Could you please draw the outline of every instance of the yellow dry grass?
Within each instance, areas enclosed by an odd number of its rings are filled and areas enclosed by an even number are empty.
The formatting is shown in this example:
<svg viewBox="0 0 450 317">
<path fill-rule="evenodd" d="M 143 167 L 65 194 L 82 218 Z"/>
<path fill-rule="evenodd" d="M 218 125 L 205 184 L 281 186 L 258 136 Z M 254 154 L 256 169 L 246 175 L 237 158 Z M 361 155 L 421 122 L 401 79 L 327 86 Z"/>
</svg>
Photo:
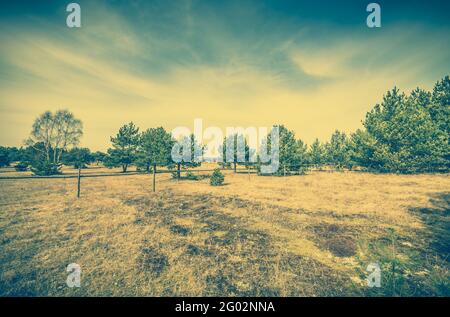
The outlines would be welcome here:
<svg viewBox="0 0 450 317">
<path fill-rule="evenodd" d="M 76 199 L 76 179 L 46 179 L 0 180 L 0 295 L 99 296 L 188 296 L 217 295 L 260 296 L 413 295 L 448 295 L 448 200 L 450 189 L 449 175 L 384 175 L 350 172 L 312 172 L 304 176 L 272 177 L 226 172 L 225 186 L 211 187 L 207 178 L 198 181 L 172 180 L 170 174 L 157 174 L 157 193 L 151 191 L 152 178 L 149 174 L 117 177 L 82 178 L 81 199 Z M 366 266 L 374 261 L 389 269 L 390 261 L 398 262 L 396 275 L 384 275 L 382 289 L 368 289 L 365 284 Z M 82 271 L 81 288 L 66 287 L 66 266 L 71 263 L 80 264 Z M 439 223 L 424 217 L 430 213 L 439 218 Z M 392 290 L 392 279 L 399 280 Z"/>
</svg>

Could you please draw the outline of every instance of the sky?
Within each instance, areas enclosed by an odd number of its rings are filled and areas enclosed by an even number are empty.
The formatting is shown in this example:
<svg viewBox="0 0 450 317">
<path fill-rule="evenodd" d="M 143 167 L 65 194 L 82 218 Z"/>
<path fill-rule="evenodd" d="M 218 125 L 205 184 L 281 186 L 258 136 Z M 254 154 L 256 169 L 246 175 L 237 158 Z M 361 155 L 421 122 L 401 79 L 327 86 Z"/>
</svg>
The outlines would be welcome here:
<svg viewBox="0 0 450 317">
<path fill-rule="evenodd" d="M 336 128 L 349 133 L 361 127 L 366 113 L 394 86 L 407 93 L 417 87 L 431 90 L 435 82 L 450 73 L 450 1 L 377 1 L 381 7 L 381 28 L 368 28 L 366 24 L 368 0 L 350 1 L 218 0 L 75 1 L 81 5 L 81 28 L 68 28 L 66 22 L 68 1 L 16 1 L 1 2 L 0 12 L 0 146 L 21 146 L 29 134 L 34 119 L 46 110 L 68 109 L 84 123 L 84 134 L 80 145 L 96 150 L 106 150 L 110 145 L 110 138 L 123 124 L 132 121 L 142 129 L 163 126 L 169 131 L 183 125 L 193 130 L 194 119 L 202 118 L 204 127 L 269 127 L 275 124 L 283 124 L 295 132 L 297 137 L 310 144 L 316 137 L 325 142 Z"/>
</svg>

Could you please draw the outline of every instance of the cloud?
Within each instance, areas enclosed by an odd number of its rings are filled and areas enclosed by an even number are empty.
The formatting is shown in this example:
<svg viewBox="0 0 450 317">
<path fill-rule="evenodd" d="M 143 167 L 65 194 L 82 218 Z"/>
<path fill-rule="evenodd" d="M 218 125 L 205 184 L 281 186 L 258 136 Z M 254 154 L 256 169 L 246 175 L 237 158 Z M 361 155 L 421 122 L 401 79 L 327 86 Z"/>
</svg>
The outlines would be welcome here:
<svg viewBox="0 0 450 317">
<path fill-rule="evenodd" d="M 0 144 L 17 145 L 26 137 L 35 117 L 47 109 L 68 108 L 85 123 L 83 145 L 96 149 L 106 149 L 110 138 L 124 122 L 133 121 L 143 129 L 161 125 L 170 130 L 177 126 L 192 126 L 194 118 L 203 118 L 205 126 L 268 126 L 282 122 L 309 143 L 316 137 L 325 140 L 335 128 L 350 132 L 359 127 L 366 111 L 382 98 L 383 93 L 395 85 L 407 91 L 418 85 L 428 88 L 448 71 L 450 43 L 442 41 L 448 30 L 420 26 L 400 25 L 378 33 L 337 30 L 330 34 L 317 38 L 320 29 L 309 31 L 314 25 L 286 33 L 290 26 L 265 27 L 263 34 L 255 27 L 241 36 L 228 28 L 224 21 L 215 21 L 214 17 L 199 15 L 198 10 L 186 3 L 161 17 L 166 23 L 156 29 L 148 28 L 145 11 L 133 21 L 109 7 L 91 7 L 88 19 L 81 30 L 70 30 L 52 22 L 37 20 L 35 27 L 28 25 L 8 25 L 0 37 L 2 44 L 0 48 L 0 122 L 3 130 L 0 136 Z M 171 20 L 177 27 L 174 32 L 168 24 Z M 157 5 L 151 12 L 159 12 Z"/>
</svg>

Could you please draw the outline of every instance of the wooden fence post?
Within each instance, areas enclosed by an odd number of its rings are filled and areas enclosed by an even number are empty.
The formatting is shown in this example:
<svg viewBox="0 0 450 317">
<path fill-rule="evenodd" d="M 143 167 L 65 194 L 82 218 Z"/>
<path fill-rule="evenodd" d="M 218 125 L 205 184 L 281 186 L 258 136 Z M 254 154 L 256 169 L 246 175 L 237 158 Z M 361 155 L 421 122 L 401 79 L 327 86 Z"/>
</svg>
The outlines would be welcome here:
<svg viewBox="0 0 450 317">
<path fill-rule="evenodd" d="M 156 164 L 154 164 L 153 167 L 153 192 L 157 191 L 156 190 Z"/>
<path fill-rule="evenodd" d="M 81 181 L 81 166 L 79 166 L 78 171 L 78 176 L 77 191 L 77 198 L 80 198 L 80 187 L 81 183 L 80 185 Z"/>
</svg>

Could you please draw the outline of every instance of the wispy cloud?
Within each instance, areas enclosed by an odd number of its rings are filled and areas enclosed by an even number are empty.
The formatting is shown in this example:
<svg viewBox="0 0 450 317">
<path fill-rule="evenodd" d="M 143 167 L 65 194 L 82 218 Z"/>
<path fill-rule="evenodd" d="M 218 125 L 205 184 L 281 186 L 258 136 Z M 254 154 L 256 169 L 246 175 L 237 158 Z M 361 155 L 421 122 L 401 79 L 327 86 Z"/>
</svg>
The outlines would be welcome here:
<svg viewBox="0 0 450 317">
<path fill-rule="evenodd" d="M 86 16 L 81 30 L 68 29 L 58 21 L 32 17 L 33 22 L 2 25 L 0 56 L 0 121 L 5 132 L 0 134 L 0 144 L 18 145 L 27 135 L 33 120 L 39 113 L 47 109 L 68 108 L 85 122 L 84 145 L 94 148 L 106 149 L 109 137 L 125 122 L 133 120 L 143 128 L 162 125 L 170 129 L 179 125 L 190 126 L 196 117 L 202 117 L 206 125 L 227 126 L 266 126 L 283 122 L 308 142 L 317 137 L 324 139 L 336 128 L 351 131 L 359 127 L 365 112 L 381 99 L 383 93 L 395 85 L 407 90 L 419 85 L 429 88 L 438 79 L 448 73 L 450 62 L 447 27 L 400 24 L 376 33 L 358 29 L 337 28 L 323 32 L 324 25 L 304 24 L 298 25 L 291 20 L 267 20 L 259 7 L 252 11 L 250 6 L 243 6 L 236 16 L 242 18 L 237 23 L 246 28 L 240 32 L 227 19 L 232 12 L 196 6 L 197 2 L 184 1 L 164 6 L 163 2 L 135 2 L 127 8 L 95 4 L 82 7 Z M 134 10 L 132 15 L 125 10 Z"/>
</svg>

